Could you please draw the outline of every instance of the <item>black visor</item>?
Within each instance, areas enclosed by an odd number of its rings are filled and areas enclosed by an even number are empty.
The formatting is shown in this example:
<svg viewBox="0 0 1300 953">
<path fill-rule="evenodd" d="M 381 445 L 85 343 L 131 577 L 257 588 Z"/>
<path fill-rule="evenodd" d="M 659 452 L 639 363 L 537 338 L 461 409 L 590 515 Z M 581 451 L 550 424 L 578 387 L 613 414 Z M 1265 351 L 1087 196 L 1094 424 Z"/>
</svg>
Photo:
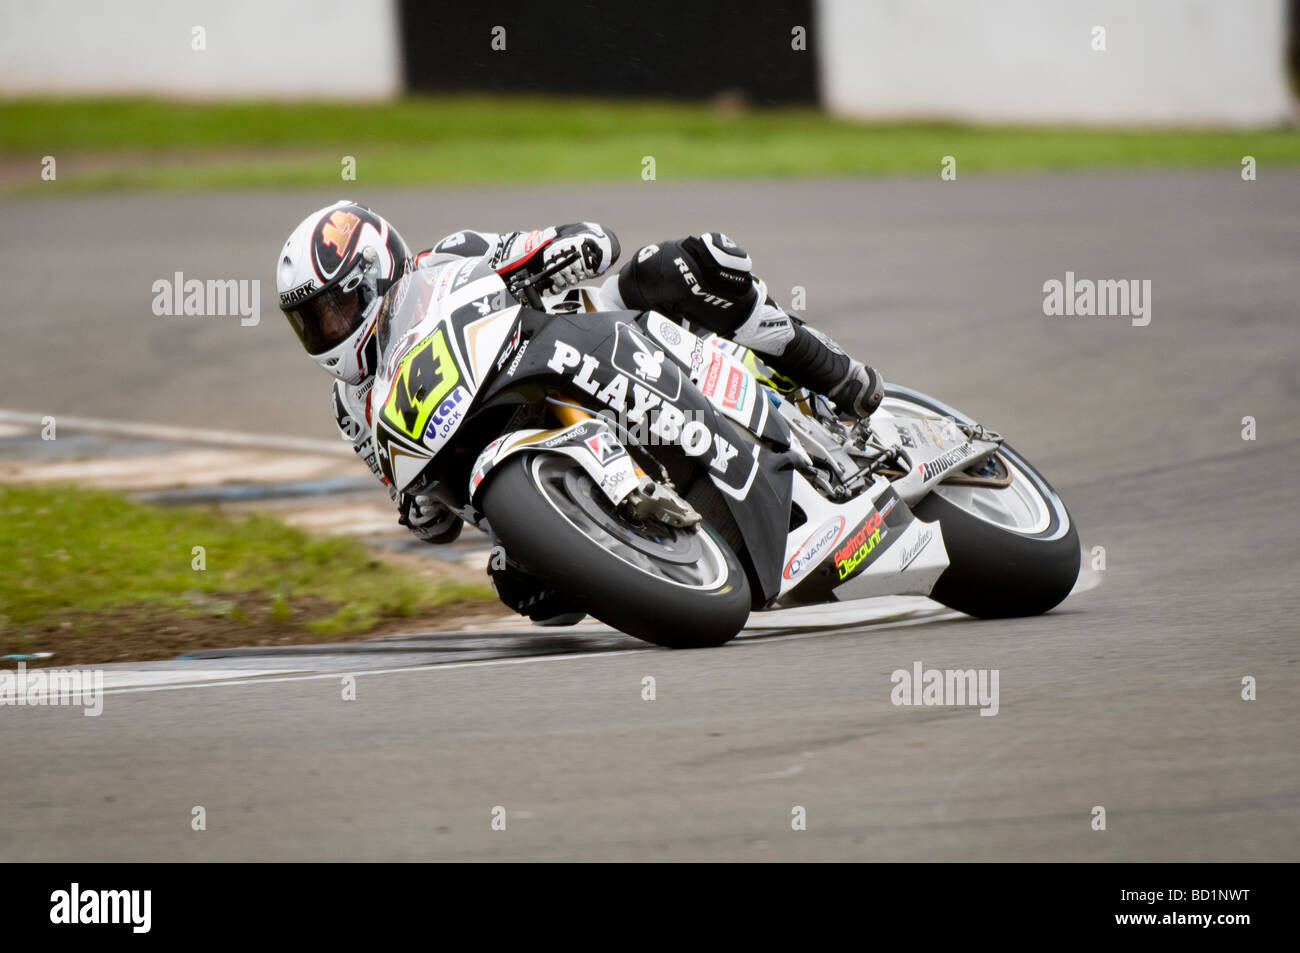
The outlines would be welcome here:
<svg viewBox="0 0 1300 953">
<path fill-rule="evenodd" d="M 284 313 L 307 352 L 314 356 L 330 350 L 348 338 L 362 324 L 364 308 L 362 293 L 365 285 L 356 284 L 347 292 L 337 285 L 305 301 Z"/>
</svg>

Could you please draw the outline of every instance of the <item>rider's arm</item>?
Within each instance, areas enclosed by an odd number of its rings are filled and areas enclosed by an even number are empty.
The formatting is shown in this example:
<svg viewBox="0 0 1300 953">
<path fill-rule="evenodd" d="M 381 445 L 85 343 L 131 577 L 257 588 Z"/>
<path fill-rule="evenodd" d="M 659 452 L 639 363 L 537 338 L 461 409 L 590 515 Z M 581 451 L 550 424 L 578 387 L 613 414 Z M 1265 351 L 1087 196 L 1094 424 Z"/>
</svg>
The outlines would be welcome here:
<svg viewBox="0 0 1300 953">
<path fill-rule="evenodd" d="M 365 462 L 377 479 L 389 489 L 390 496 L 395 497 L 395 492 L 380 469 L 371 438 L 371 430 L 368 420 L 368 389 L 362 394 L 358 388 L 337 380 L 333 386 L 332 403 L 337 426 L 343 439 L 350 442 L 355 453 Z"/>
<path fill-rule="evenodd" d="M 333 390 L 333 408 L 341 436 L 352 444 L 353 449 L 386 488 L 399 511 L 399 522 L 419 538 L 429 543 L 450 543 L 460 535 L 462 523 L 459 517 L 434 497 L 399 493 L 383 474 L 378 464 L 367 419 L 369 393 L 337 381 Z"/>
<path fill-rule="evenodd" d="M 574 263 L 552 276 L 543 292 L 556 293 L 570 286 L 603 274 L 620 254 L 619 242 L 612 231 L 592 222 L 582 222 L 529 231 L 518 231 L 501 234 L 464 230 L 445 237 L 432 248 L 417 255 L 415 259 L 417 267 L 429 258 L 447 255 L 486 258 L 498 274 L 506 277 L 523 268 L 540 269 L 573 252 L 578 252 Z"/>
</svg>

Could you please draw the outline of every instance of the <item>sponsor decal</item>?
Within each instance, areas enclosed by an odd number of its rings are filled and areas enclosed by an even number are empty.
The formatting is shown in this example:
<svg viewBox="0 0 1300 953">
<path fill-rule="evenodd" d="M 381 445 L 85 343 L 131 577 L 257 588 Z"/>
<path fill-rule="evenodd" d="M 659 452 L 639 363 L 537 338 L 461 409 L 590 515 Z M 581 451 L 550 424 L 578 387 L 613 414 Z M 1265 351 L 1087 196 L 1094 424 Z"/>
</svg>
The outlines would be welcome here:
<svg viewBox="0 0 1300 953">
<path fill-rule="evenodd" d="M 666 360 L 663 350 L 655 346 L 626 324 L 619 323 L 616 330 L 617 335 L 612 357 L 613 366 L 630 377 L 643 381 L 661 396 L 671 401 L 679 398 L 681 391 L 681 375 L 678 367 L 674 362 Z"/>
<path fill-rule="evenodd" d="M 438 276 L 433 297 L 439 301 L 443 300 L 452 289 L 452 281 L 460 270 L 459 266 L 449 263 L 443 265 L 435 266 L 431 270 L 433 275 Z"/>
<path fill-rule="evenodd" d="M 702 366 L 704 360 L 705 338 L 697 338 L 696 343 L 692 350 L 690 361 L 690 374 L 694 377 L 696 371 Z"/>
<path fill-rule="evenodd" d="M 925 481 L 931 480 L 950 469 L 973 454 L 974 448 L 968 442 L 929 461 L 918 465 L 918 469 Z"/>
<path fill-rule="evenodd" d="M 724 362 L 720 356 L 714 355 L 704 381 L 701 386 L 701 390 L 706 396 L 711 397 L 716 393 L 717 385 L 721 370 Z"/>
<path fill-rule="evenodd" d="M 475 469 L 471 477 L 470 486 L 471 495 L 476 491 L 493 465 L 493 458 L 495 453 L 504 441 L 505 437 L 498 437 L 485 447 L 475 462 Z"/>
<path fill-rule="evenodd" d="M 463 387 L 456 387 L 454 391 L 440 404 L 430 417 L 424 435 L 425 440 L 439 445 L 445 441 L 460 423 L 464 416 L 469 402 L 469 392 Z"/>
<path fill-rule="evenodd" d="M 729 371 L 728 381 L 723 398 L 724 405 L 733 409 L 738 409 L 743 403 L 748 391 L 748 376 L 740 368 L 732 367 Z"/>
<path fill-rule="evenodd" d="M 563 445 L 571 444 L 584 437 L 590 432 L 588 424 L 581 424 L 572 430 L 546 440 L 541 445 L 547 448 L 552 448 Z"/>
<path fill-rule="evenodd" d="M 583 353 L 567 342 L 556 339 L 552 356 L 547 365 L 552 371 L 569 376 L 576 387 L 617 411 L 623 411 L 634 421 L 648 420 L 650 433 L 661 440 L 679 444 L 688 456 L 700 457 L 712 451 L 713 455 L 708 465 L 719 474 L 726 474 L 731 461 L 739 455 L 739 449 L 698 419 L 688 421 L 684 412 L 649 385 L 618 374 L 603 385 L 591 376 L 602 364 L 596 357 Z M 666 365 L 675 372 L 677 365 Z M 652 416 L 650 411 L 659 410 Z"/>
<path fill-rule="evenodd" d="M 837 516 L 826 522 L 813 534 L 804 541 L 783 569 L 783 577 L 788 580 L 794 580 L 807 568 L 815 564 L 824 553 L 838 541 L 846 522 L 843 517 Z"/>
<path fill-rule="evenodd" d="M 381 321 L 388 320 L 388 316 L 400 313 L 402 307 L 409 293 L 413 283 L 410 275 L 405 275 L 397 284 L 390 288 L 387 297 L 387 301 L 381 313 Z"/>
<path fill-rule="evenodd" d="M 631 470 L 624 467 L 603 473 L 598 486 L 604 491 L 616 490 L 619 485 L 630 479 L 635 479 L 635 475 Z"/>
<path fill-rule="evenodd" d="M 495 365 L 498 372 L 503 366 L 519 344 L 521 333 L 521 326 L 516 326 L 515 330 L 507 346 Z"/>
<path fill-rule="evenodd" d="M 626 451 L 618 444 L 608 432 L 600 431 L 593 436 L 585 439 L 584 443 L 603 466 L 613 460 L 625 455 Z"/>
<path fill-rule="evenodd" d="M 303 284 L 284 292 L 280 293 L 279 297 L 281 308 L 285 308 L 306 298 L 316 291 L 316 285 L 314 281 L 309 280 Z"/>
<path fill-rule="evenodd" d="M 891 499 L 885 510 L 874 510 L 834 554 L 834 563 L 840 580 L 845 580 L 869 563 L 877 548 L 888 535 L 888 530 L 883 524 L 884 518 L 893 507 L 895 500 Z"/>
<path fill-rule="evenodd" d="M 899 556 L 899 572 L 904 571 L 930 542 L 933 536 L 933 532 L 929 530 L 922 530 L 918 535 L 916 543 L 901 549 Z"/>
<path fill-rule="evenodd" d="M 702 299 L 705 303 L 721 309 L 728 309 L 733 306 L 733 302 L 712 294 L 705 292 L 683 258 L 674 258 L 674 263 L 684 278 L 689 289 L 693 295 Z"/>
<path fill-rule="evenodd" d="M 680 330 L 670 322 L 666 320 L 658 321 L 656 329 L 656 333 L 662 341 L 670 346 L 675 346 L 681 343 L 682 339 Z"/>
<path fill-rule="evenodd" d="M 511 362 L 506 372 L 507 377 L 512 377 L 516 372 L 527 349 L 529 344 L 529 340 L 524 340 L 514 358 Z"/>
<path fill-rule="evenodd" d="M 650 244 L 641 249 L 637 256 L 637 262 L 642 263 L 659 251 L 659 246 L 656 244 Z"/>
</svg>

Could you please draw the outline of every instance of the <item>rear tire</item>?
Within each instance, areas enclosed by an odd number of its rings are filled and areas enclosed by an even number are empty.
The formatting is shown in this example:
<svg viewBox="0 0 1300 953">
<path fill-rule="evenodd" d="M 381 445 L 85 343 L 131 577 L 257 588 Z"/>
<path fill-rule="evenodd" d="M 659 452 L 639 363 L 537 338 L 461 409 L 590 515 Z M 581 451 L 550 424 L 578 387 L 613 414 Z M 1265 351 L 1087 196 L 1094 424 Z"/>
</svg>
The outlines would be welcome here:
<svg viewBox="0 0 1300 953">
<path fill-rule="evenodd" d="M 733 638 L 747 622 L 751 604 L 748 580 L 736 556 L 714 531 L 702 524 L 687 531 L 657 525 L 635 527 L 616 510 L 576 461 L 558 454 L 522 454 L 508 459 L 490 473 L 480 495 L 480 507 L 509 555 L 531 573 L 605 623 L 645 641 L 671 648 L 718 647 Z"/>
<path fill-rule="evenodd" d="M 1076 582 L 1081 561 L 1077 531 L 1072 523 L 1066 535 L 1051 540 L 1024 536 L 998 528 L 966 512 L 933 492 L 912 509 L 921 520 L 939 521 L 951 563 L 931 591 L 931 598 L 949 607 L 979 618 L 1000 618 L 1036 615 L 1049 611 L 1067 597 Z"/>
<path fill-rule="evenodd" d="M 951 564 L 941 576 L 929 596 L 947 606 L 979 618 L 1002 618 L 1035 615 L 1048 612 L 1068 596 L 1077 580 L 1081 558 L 1078 534 L 1074 521 L 1057 493 L 1037 470 L 1006 443 L 997 451 L 1015 472 L 1016 488 L 967 490 L 941 484 L 911 509 L 919 519 L 940 523 Z M 885 405 L 894 413 L 907 412 L 948 416 L 965 423 L 973 423 L 970 418 L 928 396 L 908 388 L 889 385 Z M 1036 525 L 1015 528 L 977 515 L 974 511 L 998 512 L 996 494 L 1015 493 L 1041 510 Z"/>
</svg>

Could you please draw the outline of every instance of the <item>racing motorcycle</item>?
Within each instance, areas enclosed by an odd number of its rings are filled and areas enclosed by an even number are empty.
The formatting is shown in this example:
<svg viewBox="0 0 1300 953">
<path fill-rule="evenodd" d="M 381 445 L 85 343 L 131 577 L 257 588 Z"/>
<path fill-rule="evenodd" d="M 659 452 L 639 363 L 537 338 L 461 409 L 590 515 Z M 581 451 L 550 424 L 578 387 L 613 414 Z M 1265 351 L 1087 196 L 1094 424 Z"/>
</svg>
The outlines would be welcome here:
<svg viewBox="0 0 1300 953">
<path fill-rule="evenodd" d="M 505 283 L 483 259 L 467 259 L 410 271 L 387 292 L 377 325 L 380 365 L 369 399 L 375 452 L 383 473 L 400 492 L 432 494 L 493 539 L 519 565 L 587 614 L 647 642 L 675 648 L 721 646 L 740 631 L 752 611 L 895 594 L 921 594 L 982 619 L 1030 615 L 1051 610 L 1071 592 L 1081 563 L 1077 530 L 1062 500 L 1036 469 L 998 434 L 944 403 L 910 388 L 890 384 L 881 406 L 867 422 L 842 420 L 824 398 L 801 389 L 743 347 L 656 313 L 601 310 L 598 287 L 542 298 L 537 287 L 570 259 Z"/>
</svg>

